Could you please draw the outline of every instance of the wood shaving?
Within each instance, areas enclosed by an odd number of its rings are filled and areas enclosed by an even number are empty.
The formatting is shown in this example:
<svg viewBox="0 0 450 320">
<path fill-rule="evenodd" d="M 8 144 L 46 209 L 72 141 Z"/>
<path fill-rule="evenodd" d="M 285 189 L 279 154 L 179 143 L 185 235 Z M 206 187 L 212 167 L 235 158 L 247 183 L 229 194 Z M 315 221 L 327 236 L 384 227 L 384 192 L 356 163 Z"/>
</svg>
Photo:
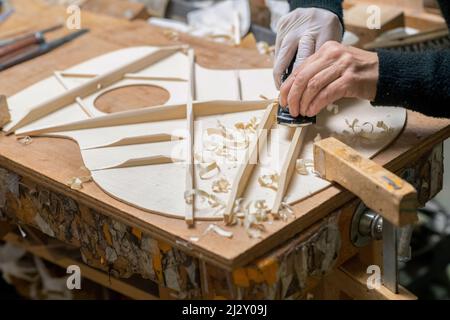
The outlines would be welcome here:
<svg viewBox="0 0 450 320">
<path fill-rule="evenodd" d="M 205 156 L 205 154 L 196 152 L 194 154 L 194 160 L 198 162 L 199 163 L 209 163 L 214 161 L 214 159 L 210 157 Z"/>
<path fill-rule="evenodd" d="M 193 236 L 189 237 L 189 240 L 193 242 L 198 242 L 200 239 L 200 237 L 196 236 Z"/>
<path fill-rule="evenodd" d="M 253 228 L 247 228 L 246 230 L 249 237 L 251 238 L 258 239 L 262 238 L 262 234 L 261 230 Z"/>
<path fill-rule="evenodd" d="M 373 133 L 374 129 L 374 128 L 373 124 L 369 122 L 365 122 L 361 125 L 359 125 L 359 121 L 358 119 L 354 119 L 351 123 L 346 119 L 345 121 L 347 125 L 352 131 L 352 133 L 360 137 L 366 138 L 368 139 L 372 138 L 371 134 Z"/>
<path fill-rule="evenodd" d="M 354 119 L 350 122 L 347 118 L 345 122 L 348 127 L 351 131 L 343 130 L 341 134 L 335 133 L 331 135 L 336 138 L 349 145 L 354 145 L 360 143 L 364 145 L 369 145 L 375 142 L 379 139 L 384 137 L 389 134 L 391 134 L 395 131 L 387 125 L 384 121 L 379 121 L 375 124 L 377 128 L 381 129 L 381 131 L 375 131 L 375 126 L 369 122 L 365 122 L 361 124 L 358 119 Z"/>
<path fill-rule="evenodd" d="M 71 189 L 76 190 L 80 190 L 83 188 L 83 184 L 88 182 L 92 180 L 92 177 L 90 176 L 84 176 L 82 177 L 73 177 L 69 179 L 66 183 Z"/>
<path fill-rule="evenodd" d="M 249 122 L 239 122 L 235 124 L 233 129 L 226 128 L 220 121 L 217 121 L 217 128 L 209 128 L 207 129 L 203 139 L 203 145 L 206 151 L 214 152 L 217 156 L 224 157 L 228 160 L 233 162 L 237 161 L 236 153 L 231 150 L 240 150 L 248 148 L 250 143 L 250 135 L 255 133 L 259 124 L 259 120 L 255 117 L 252 117 Z"/>
<path fill-rule="evenodd" d="M 252 117 L 249 122 L 245 123 L 246 122 L 237 122 L 234 126 L 236 129 L 241 130 L 248 130 L 253 133 L 255 133 L 256 132 L 259 125 L 260 120 L 258 118 L 254 117 Z"/>
<path fill-rule="evenodd" d="M 202 154 L 196 153 L 194 155 L 194 159 L 196 163 L 199 168 L 198 170 L 200 178 L 203 180 L 207 180 L 213 178 L 220 173 L 220 168 L 215 160 L 206 157 Z"/>
<path fill-rule="evenodd" d="M 383 132 L 389 134 L 393 132 L 394 130 L 384 123 L 384 121 L 378 121 L 376 126 L 378 127 L 376 128 L 379 128 L 383 130 Z"/>
<path fill-rule="evenodd" d="M 225 157 L 228 161 L 232 162 L 236 162 L 237 161 L 237 157 L 232 153 L 224 146 L 221 146 L 215 150 L 215 154 L 218 156 Z"/>
<path fill-rule="evenodd" d="M 218 213 L 223 209 L 225 208 L 225 203 L 219 198 L 213 194 L 211 194 L 203 190 L 199 189 L 194 189 L 192 190 L 187 190 L 184 195 L 185 200 L 186 204 L 192 204 L 194 200 L 195 196 L 199 198 L 201 203 L 203 203 L 207 204 L 208 208 L 212 208 L 217 209 L 217 213 Z"/>
<path fill-rule="evenodd" d="M 163 35 L 168 39 L 174 41 L 178 41 L 179 39 L 179 33 L 177 31 L 168 29 L 163 31 Z"/>
<path fill-rule="evenodd" d="M 26 137 L 21 138 L 18 140 L 20 144 L 21 143 L 23 145 L 28 145 L 32 143 L 33 139 L 29 136 L 24 136 Z"/>
<path fill-rule="evenodd" d="M 258 182 L 260 185 L 260 186 L 271 189 L 275 191 L 279 190 L 278 189 L 279 175 L 278 173 L 273 173 L 275 174 L 269 174 L 263 175 L 258 178 Z"/>
<path fill-rule="evenodd" d="M 281 219 L 285 222 L 292 217 L 295 217 L 294 211 L 292 207 L 286 202 L 285 201 L 281 203 L 281 207 L 279 212 L 278 214 Z"/>
<path fill-rule="evenodd" d="M 224 219 L 227 225 L 235 225 L 240 221 L 242 226 L 244 227 L 247 233 L 250 238 L 262 238 L 262 233 L 266 231 L 264 223 L 268 221 L 268 217 L 270 210 L 265 200 L 258 200 L 250 202 L 249 204 L 245 206 L 242 198 L 236 200 L 234 205 L 232 214 L 229 216 L 224 216 Z"/>
<path fill-rule="evenodd" d="M 327 106 L 327 111 L 331 112 L 329 113 L 337 114 L 339 111 L 339 106 L 335 104 L 331 104 Z"/>
<path fill-rule="evenodd" d="M 318 142 L 318 141 L 322 140 L 322 138 L 319 132 L 314 139 L 314 142 Z"/>
<path fill-rule="evenodd" d="M 266 202 L 266 200 L 257 200 L 249 203 L 247 207 L 247 216 L 251 216 L 255 218 L 257 222 L 267 221 L 270 210 Z"/>
<path fill-rule="evenodd" d="M 267 231 L 263 223 L 263 222 L 268 220 L 268 216 L 269 210 L 265 200 L 258 200 L 251 202 L 247 208 L 247 213 L 244 219 L 243 224 L 246 231 L 250 238 L 262 238 L 262 232 Z"/>
<path fill-rule="evenodd" d="M 231 189 L 231 185 L 229 181 L 226 178 L 222 177 L 220 179 L 213 181 L 212 186 L 212 188 L 213 192 L 218 193 L 228 193 Z"/>
<path fill-rule="evenodd" d="M 309 174 L 308 167 L 310 167 L 314 168 L 314 164 L 313 160 L 309 159 L 297 159 L 296 162 L 296 166 L 295 168 L 297 173 L 303 175 L 307 175 Z"/>
<path fill-rule="evenodd" d="M 230 238 L 234 237 L 233 236 L 233 233 L 230 231 L 225 230 L 215 224 L 210 224 L 205 230 L 203 234 L 204 235 L 210 232 L 213 232 L 223 237 Z"/>
<path fill-rule="evenodd" d="M 267 42 L 263 41 L 259 41 L 261 42 L 257 42 L 256 47 L 257 45 L 258 52 L 262 55 L 270 55 L 274 53 L 275 49 L 275 47 L 274 46 L 270 46 Z"/>
<path fill-rule="evenodd" d="M 214 177 L 220 173 L 220 169 L 215 160 L 212 162 L 208 164 L 199 164 L 199 175 L 202 180 L 206 180 L 214 178 Z"/>
</svg>

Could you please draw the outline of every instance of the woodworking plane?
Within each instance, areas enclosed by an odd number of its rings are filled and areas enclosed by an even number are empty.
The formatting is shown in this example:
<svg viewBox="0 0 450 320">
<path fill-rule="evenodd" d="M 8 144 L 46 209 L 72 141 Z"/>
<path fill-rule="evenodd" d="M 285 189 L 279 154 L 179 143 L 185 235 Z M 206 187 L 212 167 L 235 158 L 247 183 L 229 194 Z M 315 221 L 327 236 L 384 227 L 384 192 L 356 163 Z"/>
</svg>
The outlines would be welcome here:
<svg viewBox="0 0 450 320">
<path fill-rule="evenodd" d="M 294 117 L 290 114 L 288 106 L 282 106 L 279 104 L 277 115 L 277 123 L 281 125 L 292 127 L 302 127 L 317 123 L 316 122 L 316 117 L 305 117 L 300 115 L 296 117 Z M 291 63 L 282 76 L 281 83 L 283 83 L 289 76 L 292 72 L 295 61 L 295 57 Z M 298 54 L 295 53 L 294 57 Z"/>
</svg>

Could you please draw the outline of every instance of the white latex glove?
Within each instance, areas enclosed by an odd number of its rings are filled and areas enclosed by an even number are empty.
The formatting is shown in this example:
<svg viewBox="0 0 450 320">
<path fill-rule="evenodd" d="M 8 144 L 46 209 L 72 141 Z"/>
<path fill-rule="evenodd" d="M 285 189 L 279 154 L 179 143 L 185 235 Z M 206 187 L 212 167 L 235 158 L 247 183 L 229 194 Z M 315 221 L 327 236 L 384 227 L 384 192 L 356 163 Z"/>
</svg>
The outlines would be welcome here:
<svg viewBox="0 0 450 320">
<path fill-rule="evenodd" d="M 277 26 L 277 35 L 275 47 L 274 79 L 278 90 L 281 84 L 281 78 L 285 71 L 289 66 L 294 58 L 294 54 L 297 52 L 294 65 L 294 69 L 302 63 L 307 58 L 318 50 L 327 41 L 332 40 L 340 42 L 342 39 L 343 29 L 340 21 L 337 15 L 328 10 L 319 8 L 297 8 L 280 19 Z"/>
</svg>

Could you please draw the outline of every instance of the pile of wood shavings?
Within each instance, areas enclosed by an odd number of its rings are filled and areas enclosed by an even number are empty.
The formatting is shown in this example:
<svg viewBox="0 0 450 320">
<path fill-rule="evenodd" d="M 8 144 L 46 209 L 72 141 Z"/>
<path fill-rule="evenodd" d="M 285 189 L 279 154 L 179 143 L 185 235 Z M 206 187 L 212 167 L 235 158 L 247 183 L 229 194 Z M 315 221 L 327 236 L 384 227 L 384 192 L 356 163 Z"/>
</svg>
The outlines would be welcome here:
<svg viewBox="0 0 450 320">
<path fill-rule="evenodd" d="M 240 225 L 244 227 L 246 231 L 250 238 L 262 238 L 262 233 L 266 231 L 264 223 L 269 220 L 269 216 L 270 210 L 265 200 L 258 200 L 250 202 L 248 205 L 244 206 L 243 203 L 243 198 L 236 200 L 232 215 L 224 218 L 227 225 Z"/>
<path fill-rule="evenodd" d="M 232 161 L 237 161 L 236 156 L 229 150 L 236 150 L 248 148 L 251 139 L 251 135 L 255 134 L 260 121 L 256 117 L 252 117 L 248 123 L 241 122 L 237 122 L 232 129 L 226 127 L 219 121 L 217 122 L 218 126 L 217 128 L 208 128 L 204 137 L 203 144 L 205 147 L 206 151 L 214 152 L 217 156 L 224 157 Z M 221 139 L 217 139 L 217 137 L 221 137 Z"/>
<path fill-rule="evenodd" d="M 336 138 L 349 145 L 353 145 L 361 143 L 363 145 L 369 145 L 376 142 L 379 139 L 383 138 L 387 135 L 394 133 L 394 130 L 387 125 L 384 121 L 377 121 L 376 127 L 382 130 L 377 132 L 376 133 L 374 124 L 370 122 L 365 122 L 361 124 L 360 123 L 359 119 L 353 119 L 353 121 L 349 121 L 348 119 L 345 119 L 345 123 L 351 131 L 343 130 L 341 134 L 333 133 L 332 136 Z"/>
</svg>

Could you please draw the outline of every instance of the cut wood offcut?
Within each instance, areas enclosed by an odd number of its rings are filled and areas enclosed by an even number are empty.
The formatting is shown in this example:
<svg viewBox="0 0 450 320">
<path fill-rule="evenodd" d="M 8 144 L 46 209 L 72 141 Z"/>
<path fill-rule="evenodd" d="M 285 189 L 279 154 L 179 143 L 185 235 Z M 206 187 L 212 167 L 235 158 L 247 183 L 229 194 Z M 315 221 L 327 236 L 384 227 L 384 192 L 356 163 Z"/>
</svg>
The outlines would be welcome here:
<svg viewBox="0 0 450 320">
<path fill-rule="evenodd" d="M 293 204 L 331 185 L 314 174 L 297 174 L 294 169 L 296 159 L 313 159 L 313 138 L 319 135 L 323 138 L 336 136 L 367 157 L 372 157 L 395 139 L 404 126 L 407 113 L 402 108 L 372 108 L 367 101 L 352 99 L 338 101 L 339 112 L 335 114 L 325 110 L 319 115 L 316 126 L 293 130 L 275 125 L 277 91 L 273 82 L 272 69 L 234 70 L 217 70 L 207 69 L 195 63 L 194 52 L 183 47 L 135 47 L 115 51 L 64 70 L 57 71 L 54 76 L 43 80 L 8 98 L 11 121 L 2 130 L 21 136 L 45 136 L 70 138 L 78 143 L 85 166 L 90 170 L 94 182 L 108 194 L 125 203 L 149 212 L 186 220 L 189 225 L 199 220 L 220 220 L 231 213 L 237 199 L 242 199 L 244 207 L 253 201 L 264 200 L 273 213 L 277 214 L 282 202 Z M 135 84 L 160 86 L 170 93 L 172 102 L 164 105 L 109 114 L 97 110 L 93 102 L 101 92 Z M 279 173 L 278 189 L 262 187 L 257 181 L 267 171 Z M 205 165 L 215 169 L 206 176 L 194 163 L 194 157 L 198 153 L 210 162 Z M 217 181 L 228 180 L 232 187 L 224 192 L 217 192 Z M 260 122 L 256 131 L 246 128 L 245 123 Z M 206 141 L 205 133 L 227 131 L 224 135 L 206 136 L 210 141 Z M 185 198 L 186 192 L 198 198 L 187 202 Z M 259 154 L 264 146 L 273 151 Z M 265 96 L 270 100 L 261 100 L 260 96 Z"/>
</svg>

